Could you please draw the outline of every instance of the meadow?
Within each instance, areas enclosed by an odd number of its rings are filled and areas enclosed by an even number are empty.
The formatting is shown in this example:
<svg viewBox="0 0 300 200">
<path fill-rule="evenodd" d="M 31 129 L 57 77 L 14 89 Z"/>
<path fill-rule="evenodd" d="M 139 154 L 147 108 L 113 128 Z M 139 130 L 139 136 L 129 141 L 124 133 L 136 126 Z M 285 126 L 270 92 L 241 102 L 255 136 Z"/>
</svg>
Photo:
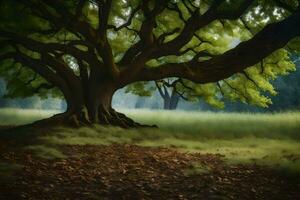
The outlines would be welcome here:
<svg viewBox="0 0 300 200">
<path fill-rule="evenodd" d="M 224 113 L 202 112 L 169 111 L 147 110 L 120 110 L 137 121 L 144 124 L 156 124 L 159 128 L 130 129 L 126 130 L 115 127 L 96 126 L 92 127 L 83 127 L 75 130 L 70 128 L 60 127 L 41 131 L 44 133 L 37 133 L 35 142 L 23 148 L 34 150 L 38 156 L 49 159 L 56 158 L 61 158 L 65 156 L 59 150 L 59 145 L 84 145 L 88 144 L 97 145 L 108 145 L 114 143 L 124 143 L 135 144 L 143 146 L 160 147 L 169 147 L 177 149 L 181 151 L 206 153 L 221 154 L 225 156 L 223 159 L 229 163 L 252 163 L 274 167 L 281 169 L 286 169 L 293 172 L 300 173 L 300 112 L 266 113 Z M 26 124 L 39 119 L 51 116 L 59 111 L 46 111 L 11 109 L 0 109 L 0 125 L 2 126 Z M 15 136 L 18 133 L 8 133 Z"/>
</svg>

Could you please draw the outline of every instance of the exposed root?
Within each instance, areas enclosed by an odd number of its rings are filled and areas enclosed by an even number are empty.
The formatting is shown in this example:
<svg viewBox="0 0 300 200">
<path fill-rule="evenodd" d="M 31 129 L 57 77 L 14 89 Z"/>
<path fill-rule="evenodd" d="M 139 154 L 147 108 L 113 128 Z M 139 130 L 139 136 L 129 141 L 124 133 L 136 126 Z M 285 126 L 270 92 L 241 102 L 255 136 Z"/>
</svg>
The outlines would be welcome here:
<svg viewBox="0 0 300 200">
<path fill-rule="evenodd" d="M 25 126 L 42 127 L 64 126 L 77 127 L 85 126 L 89 126 L 95 123 L 98 123 L 104 125 L 118 126 L 126 129 L 133 128 L 155 128 L 158 126 L 152 125 L 144 125 L 137 122 L 136 122 L 122 113 L 120 113 L 111 108 L 107 111 L 102 110 L 102 112 L 98 113 L 98 120 L 93 122 L 90 120 L 86 109 L 77 110 L 76 112 L 72 111 L 68 111 L 64 113 L 58 114 L 55 115 L 49 118 L 40 120 L 33 123 Z"/>
<path fill-rule="evenodd" d="M 131 128 L 147 127 L 149 128 L 158 127 L 154 125 L 151 126 L 147 125 L 143 125 L 137 122 L 136 122 L 122 113 L 120 113 L 111 108 L 109 111 L 103 112 L 100 115 L 99 113 L 99 118 L 100 124 L 111 125 L 115 126 L 119 126 L 126 129 Z"/>
<path fill-rule="evenodd" d="M 71 114 L 68 118 L 67 116 L 66 121 L 65 123 L 71 126 L 76 126 L 76 127 L 88 125 L 92 124 L 93 123 L 89 120 L 88 111 L 84 108 L 80 109 L 82 110 L 75 112 L 77 113 Z"/>
<path fill-rule="evenodd" d="M 119 119 L 125 122 L 129 127 L 129 128 L 131 127 L 135 127 L 139 128 L 137 127 L 153 128 L 157 128 L 157 126 L 155 125 L 147 125 L 141 124 L 137 122 L 136 122 L 130 118 L 125 115 L 126 114 L 120 113 L 118 112 L 113 109 L 111 110 L 117 115 Z"/>
</svg>

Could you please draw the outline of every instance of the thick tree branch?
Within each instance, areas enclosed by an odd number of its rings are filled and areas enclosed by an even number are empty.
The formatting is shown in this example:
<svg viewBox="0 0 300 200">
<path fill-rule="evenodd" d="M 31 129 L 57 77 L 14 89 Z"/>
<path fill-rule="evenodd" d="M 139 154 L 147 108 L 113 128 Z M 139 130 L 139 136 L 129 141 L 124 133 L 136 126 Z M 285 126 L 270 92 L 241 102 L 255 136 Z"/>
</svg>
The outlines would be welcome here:
<svg viewBox="0 0 300 200">
<path fill-rule="evenodd" d="M 20 52 L 10 52 L 12 53 L 8 53 L 0 55 L 0 61 L 7 59 L 12 59 L 16 62 L 21 63 L 22 65 L 27 67 L 35 72 L 45 79 L 48 82 L 52 85 L 53 85 L 59 88 L 62 92 L 66 99 L 66 100 L 70 100 L 72 98 L 71 89 L 63 78 L 54 72 L 43 62 L 37 59 L 34 59 Z"/>
<path fill-rule="evenodd" d="M 264 29 L 257 34 L 251 39 L 241 43 L 236 47 L 226 52 L 207 61 L 199 62 L 195 63 L 191 62 L 181 63 L 173 63 L 165 64 L 155 68 L 144 68 L 131 80 L 132 82 L 137 81 L 156 80 L 171 77 L 180 77 L 199 83 L 216 82 L 220 80 L 225 79 L 238 72 L 242 72 L 246 68 L 254 65 L 275 51 L 285 46 L 289 41 L 297 36 L 300 36 L 300 27 L 298 26 L 300 23 L 300 11 L 298 11 L 283 21 L 267 25 Z"/>
<path fill-rule="evenodd" d="M 113 79 L 117 79 L 117 78 L 119 74 L 119 70 L 116 64 L 115 63 L 112 49 L 109 43 L 107 36 L 108 22 L 112 4 L 112 0 L 108 0 L 104 1 L 97 1 L 98 9 L 98 35 L 96 38 L 96 48 L 103 61 L 105 68 L 105 69 Z"/>
<path fill-rule="evenodd" d="M 190 18 L 186 22 L 184 27 L 179 35 L 172 40 L 166 43 L 159 45 L 153 45 L 153 40 L 151 44 L 146 42 L 143 43 L 144 39 L 142 38 L 145 37 L 140 35 L 141 39 L 138 43 L 127 51 L 131 53 L 129 58 L 126 52 L 124 57 L 133 64 L 121 73 L 121 78 L 130 76 L 133 77 L 138 74 L 140 70 L 143 70 L 143 65 L 149 60 L 169 55 L 174 55 L 178 54 L 179 50 L 186 44 L 194 37 L 196 31 L 204 27 L 209 24 L 213 21 L 222 17 L 222 19 L 232 19 L 240 17 L 247 9 L 251 5 L 254 0 L 245 0 L 237 10 L 235 10 L 236 14 L 228 13 L 224 13 L 218 10 L 218 8 L 225 0 L 217 0 L 212 3 L 210 8 L 205 14 L 201 15 L 198 8 L 192 13 Z M 145 33 L 147 33 L 147 39 L 151 39 L 153 26 L 155 24 L 148 24 L 147 17 L 144 22 L 146 29 Z M 122 63 L 123 59 L 120 63 L 129 65 L 129 63 L 123 62 Z M 143 34 L 143 24 L 140 33 Z M 162 10 L 158 13 L 162 12 L 163 8 Z"/>
<path fill-rule="evenodd" d="M 98 65 L 99 63 L 98 59 L 90 53 L 82 51 L 72 45 L 82 44 L 86 44 L 88 46 L 88 42 L 87 44 L 83 42 L 71 41 L 66 44 L 54 43 L 45 43 L 35 40 L 26 37 L 20 36 L 14 33 L 0 30 L 0 36 L 4 37 L 9 38 L 6 43 L 11 45 L 14 44 L 19 44 L 32 51 L 37 52 L 40 54 L 53 54 L 57 57 L 60 57 L 67 54 L 70 54 L 79 60 L 86 60 L 84 61 L 95 63 L 95 65 Z M 67 69 L 69 67 L 63 67 L 66 68 L 65 70 L 69 70 L 69 73 L 73 76 L 75 76 L 71 69 Z M 53 69 L 58 66 L 51 66 Z"/>
<path fill-rule="evenodd" d="M 80 45 L 84 45 L 88 47 L 91 45 L 87 42 L 81 41 L 81 42 L 73 41 L 69 41 L 69 42 L 64 44 L 56 43 L 46 43 L 42 42 L 26 37 L 21 36 L 15 33 L 6 31 L 0 29 L 0 37 L 7 38 L 8 38 L 6 44 L 9 44 L 10 41 L 10 45 L 14 43 L 20 44 L 25 46 L 29 49 L 38 52 L 42 51 L 43 52 L 48 52 L 59 51 L 65 54 L 71 53 L 70 54 L 74 55 L 74 57 L 80 57 L 87 60 L 90 60 L 90 54 L 84 51 L 82 51 L 75 47 L 73 46 Z"/>
<path fill-rule="evenodd" d="M 106 36 L 106 32 L 108 27 L 108 21 L 111 8 L 112 2 L 112 0 L 108 0 L 104 1 L 98 1 L 98 22 L 99 24 L 98 29 L 99 33 L 102 38 Z"/>
<path fill-rule="evenodd" d="M 36 2 L 29 0 L 16 0 L 23 5 L 28 9 L 29 13 L 30 14 L 34 16 L 42 19 L 48 22 L 52 28 L 51 29 L 43 30 L 33 30 L 34 33 L 47 34 L 53 33 L 53 34 L 65 28 L 75 35 L 79 38 L 83 38 L 82 37 L 81 35 L 85 35 L 85 37 L 89 36 L 90 35 L 86 31 L 89 25 L 82 21 L 81 20 L 82 24 L 80 25 L 76 23 L 71 23 L 71 19 L 64 14 L 60 17 L 51 12 L 49 8 L 56 9 L 51 6 L 48 5 L 46 1 L 42 3 L 40 2 Z M 81 26 L 81 28 L 77 30 L 75 29 L 80 26 Z M 50 3 L 52 3 L 53 4 L 54 3 L 50 1 Z M 84 30 L 83 28 L 82 26 L 84 26 Z"/>
<path fill-rule="evenodd" d="M 153 29 L 155 28 L 156 24 L 156 17 L 166 8 L 168 1 L 169 0 L 155 0 L 155 4 L 153 9 L 151 10 L 149 7 L 149 0 L 147 0 L 142 2 L 141 7 L 141 11 L 142 9 L 145 18 L 138 33 L 140 40 L 126 51 L 120 63 L 124 65 L 125 64 L 129 64 L 134 62 L 134 60 L 143 60 L 144 56 L 138 57 L 142 51 L 143 51 L 148 48 L 149 48 L 155 44 L 156 39 L 154 36 Z M 140 62 L 142 61 L 138 61 L 136 62 Z"/>
<path fill-rule="evenodd" d="M 49 44 L 36 41 L 29 38 L 19 36 L 15 34 L 3 31 L 0 31 L 0 35 L 3 36 L 10 37 L 11 41 L 16 43 L 11 43 L 17 45 L 21 45 L 28 49 L 32 51 L 38 52 L 40 55 L 40 60 L 29 57 L 17 50 L 16 54 L 19 54 L 26 58 L 26 60 L 30 60 L 33 64 L 38 62 L 42 65 L 47 65 L 46 69 L 52 69 L 49 71 L 53 71 L 57 73 L 54 74 L 59 77 L 65 81 L 69 87 L 74 88 L 78 88 L 78 84 L 80 83 L 79 78 L 75 75 L 73 70 L 62 60 L 61 56 L 57 57 L 52 56 L 51 54 L 51 50 L 61 48 L 66 48 L 65 45 L 62 45 L 54 43 Z M 15 55 L 14 58 L 16 58 Z"/>
<path fill-rule="evenodd" d="M 162 98 L 166 98 L 166 96 L 162 90 L 160 85 L 159 87 L 159 85 L 157 81 L 154 81 L 157 89 L 158 89 L 158 91 Z"/>
<path fill-rule="evenodd" d="M 64 83 L 65 84 L 63 79 L 62 79 L 58 76 L 43 63 L 38 60 L 25 55 L 26 54 L 21 54 L 20 52 L 16 53 L 17 52 L 10 52 L 12 53 L 8 53 L 0 55 L 0 60 L 11 59 L 12 59 L 28 67 L 38 74 L 42 76 L 44 78 L 49 82 L 57 86 L 57 87 L 61 87 Z"/>
<path fill-rule="evenodd" d="M 220 0 L 216 0 L 209 9 L 204 15 L 200 15 L 199 11 L 198 9 L 193 12 L 191 16 L 186 22 L 184 27 L 180 34 L 174 39 L 168 42 L 156 49 L 152 51 L 150 57 L 151 59 L 160 57 L 175 53 L 181 49 L 181 48 L 191 40 L 194 35 L 196 31 L 204 27 L 209 24 L 213 21 L 217 19 L 236 19 L 240 17 L 247 9 L 253 2 L 255 0 L 245 0 L 243 4 L 239 8 L 233 12 L 222 12 L 218 10 L 218 6 L 225 1 Z"/>
</svg>

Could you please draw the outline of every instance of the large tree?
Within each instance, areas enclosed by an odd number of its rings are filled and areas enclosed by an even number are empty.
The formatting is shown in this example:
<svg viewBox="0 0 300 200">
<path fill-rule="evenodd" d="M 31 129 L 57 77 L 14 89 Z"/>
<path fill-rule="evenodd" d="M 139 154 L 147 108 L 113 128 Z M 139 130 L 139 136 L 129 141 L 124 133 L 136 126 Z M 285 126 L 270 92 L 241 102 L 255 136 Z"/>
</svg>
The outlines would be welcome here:
<svg viewBox="0 0 300 200">
<path fill-rule="evenodd" d="M 36 93 L 44 95 L 50 92 L 55 95 L 62 95 L 66 100 L 68 107 L 66 112 L 52 117 L 46 122 L 84 124 L 97 123 L 117 125 L 128 127 L 138 125 L 130 119 L 112 109 L 111 104 L 112 97 L 115 91 L 127 85 L 141 81 L 150 81 L 173 77 L 177 77 L 194 84 L 203 84 L 208 83 L 219 86 L 221 80 L 228 79 L 220 85 L 225 85 L 230 81 L 238 81 L 244 78 L 253 81 L 252 90 L 265 89 L 271 86 L 266 84 L 269 79 L 285 73 L 294 68 L 289 63 L 286 50 L 282 49 L 290 42 L 289 48 L 297 49 L 297 40 L 290 41 L 300 35 L 300 13 L 299 2 L 295 0 L 202 0 L 90 0 L 1 0 L 0 5 L 0 11 L 2 15 L 0 21 L 0 49 L 1 73 L 8 83 L 8 96 L 27 96 Z M 238 41 L 237 44 L 223 50 L 216 50 L 214 41 L 223 38 L 234 38 L 236 32 L 246 32 Z M 274 51 L 281 59 L 277 63 L 265 62 Z"/>
</svg>

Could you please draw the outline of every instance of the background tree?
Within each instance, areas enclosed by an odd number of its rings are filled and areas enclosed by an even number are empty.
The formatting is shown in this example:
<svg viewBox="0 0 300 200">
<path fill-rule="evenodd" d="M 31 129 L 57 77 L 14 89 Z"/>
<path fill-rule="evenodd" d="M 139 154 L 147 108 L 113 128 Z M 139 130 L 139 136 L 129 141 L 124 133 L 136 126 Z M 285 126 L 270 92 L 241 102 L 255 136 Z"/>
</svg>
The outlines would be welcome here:
<svg viewBox="0 0 300 200">
<path fill-rule="evenodd" d="M 67 123 L 84 124 L 97 123 L 118 125 L 125 127 L 139 125 L 124 115 L 112 109 L 111 102 L 114 92 L 120 88 L 139 81 L 151 81 L 174 77 L 182 78 L 188 85 L 192 85 L 197 93 L 208 93 L 212 101 L 222 93 L 232 99 L 238 99 L 263 106 L 270 104 L 270 99 L 262 95 L 260 91 L 275 93 L 269 80 L 294 69 L 285 47 L 289 43 L 289 49 L 298 50 L 299 40 L 295 39 L 300 33 L 300 10 L 298 1 L 265 0 L 239 0 L 235 1 L 217 0 L 200 1 L 186 0 L 181 1 L 169 0 L 133 0 L 129 1 L 115 0 L 67 0 L 63 1 L 53 0 L 11 0 L 1 1 L 0 10 L 2 14 L 0 26 L 1 60 L 1 74 L 8 84 L 8 94 L 12 96 L 28 96 L 37 93 L 42 96 L 50 93 L 54 96 L 62 95 L 66 100 L 68 107 L 65 113 L 57 115 L 46 121 L 48 123 Z M 219 47 L 220 41 L 232 44 Z M 240 36 L 236 43 L 236 35 Z"/>
<path fill-rule="evenodd" d="M 197 101 L 200 96 L 195 95 L 195 88 L 186 85 L 185 81 L 184 81 L 180 78 L 175 78 L 177 79 L 173 79 L 161 80 L 155 81 L 155 84 L 158 91 L 163 100 L 163 109 L 169 110 L 173 110 L 177 108 L 180 99 L 182 99 L 186 101 Z"/>
<path fill-rule="evenodd" d="M 160 95 L 163 100 L 163 109 L 169 110 L 173 110 L 176 109 L 180 98 L 184 98 L 182 94 L 176 89 L 176 81 L 179 79 L 173 81 L 169 79 L 165 80 L 163 80 L 155 81 L 156 87 Z"/>
</svg>

